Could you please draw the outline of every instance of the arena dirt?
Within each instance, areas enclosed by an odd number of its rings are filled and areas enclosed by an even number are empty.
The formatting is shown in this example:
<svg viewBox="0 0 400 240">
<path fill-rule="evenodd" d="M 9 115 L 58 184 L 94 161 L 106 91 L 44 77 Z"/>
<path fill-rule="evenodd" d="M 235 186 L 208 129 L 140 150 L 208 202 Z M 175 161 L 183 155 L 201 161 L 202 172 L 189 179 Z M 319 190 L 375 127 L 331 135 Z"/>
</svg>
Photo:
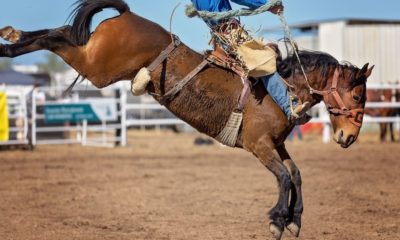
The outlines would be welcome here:
<svg viewBox="0 0 400 240">
<path fill-rule="evenodd" d="M 225 148 L 216 144 L 212 146 L 193 146 L 194 135 L 153 132 L 149 133 L 132 132 L 130 136 L 129 147 L 112 149 L 104 148 L 84 148 L 80 146 L 40 146 L 34 152 L 20 151 L 0 152 L 0 239 L 25 240 L 63 240 L 80 239 L 84 240 L 111 239 L 121 240 L 158 239 L 206 240 L 211 239 L 269 239 L 267 212 L 277 201 L 276 179 L 252 155 L 244 151 Z M 344 151 L 334 143 L 325 145 L 316 140 L 288 144 L 288 148 L 301 170 L 303 179 L 305 209 L 301 239 L 333 239 L 338 240 L 357 239 L 400 239 L 400 144 L 378 144 L 374 142 L 361 142 Z M 289 234 L 285 233 L 284 239 L 293 239 Z"/>
</svg>

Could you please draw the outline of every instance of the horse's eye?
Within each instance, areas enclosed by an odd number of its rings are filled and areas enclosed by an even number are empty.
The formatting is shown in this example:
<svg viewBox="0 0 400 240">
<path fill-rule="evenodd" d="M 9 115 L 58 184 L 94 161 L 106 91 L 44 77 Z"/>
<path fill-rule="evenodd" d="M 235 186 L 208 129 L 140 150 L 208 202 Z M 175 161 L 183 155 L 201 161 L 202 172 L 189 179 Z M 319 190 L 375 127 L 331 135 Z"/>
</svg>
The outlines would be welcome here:
<svg viewBox="0 0 400 240">
<path fill-rule="evenodd" d="M 362 99 L 364 95 L 364 87 L 360 85 L 358 86 L 356 86 L 352 91 L 352 97 L 355 102 L 359 103 Z"/>
<path fill-rule="evenodd" d="M 353 100 L 357 102 L 360 102 L 362 97 L 362 96 L 357 95 L 353 95 Z"/>
</svg>

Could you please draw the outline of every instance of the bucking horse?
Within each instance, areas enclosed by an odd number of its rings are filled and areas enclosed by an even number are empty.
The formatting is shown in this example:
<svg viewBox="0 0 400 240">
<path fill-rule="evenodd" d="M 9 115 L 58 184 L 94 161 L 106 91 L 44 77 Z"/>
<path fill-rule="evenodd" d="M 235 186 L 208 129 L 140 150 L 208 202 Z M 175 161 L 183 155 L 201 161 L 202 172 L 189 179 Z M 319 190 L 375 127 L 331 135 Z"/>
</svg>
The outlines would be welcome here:
<svg viewBox="0 0 400 240">
<path fill-rule="evenodd" d="M 145 90 L 173 113 L 199 131 L 215 138 L 224 128 L 237 104 L 243 85 L 240 77 L 232 71 L 208 62 L 199 70 L 194 72 L 204 61 L 204 56 L 188 47 L 160 26 L 130 11 L 129 6 L 122 0 L 79 0 L 73 15 L 72 24 L 57 28 L 29 32 L 17 30 L 10 26 L 0 29 L 0 37 L 12 44 L 0 44 L 0 57 L 14 57 L 40 50 L 48 50 L 58 55 L 81 75 L 98 88 L 102 88 L 122 80 L 133 79 L 142 68 L 152 65 L 150 74 L 151 79 Z M 245 149 L 259 159 L 264 166 L 274 174 L 278 181 L 279 195 L 277 203 L 269 212 L 270 223 L 269 228 L 275 239 L 281 239 L 285 227 L 295 236 L 299 236 L 303 211 L 302 182 L 300 172 L 285 147 L 284 142 L 293 127 L 279 107 L 268 94 L 260 82 L 253 86 L 244 106 L 242 123 L 234 147 Z M 333 139 L 345 149 L 355 142 L 359 134 L 362 123 L 366 98 L 366 82 L 373 69 L 366 64 L 360 69 L 350 64 L 342 64 L 326 53 L 309 51 L 299 51 L 299 57 L 309 78 L 306 83 L 301 68 L 292 54 L 278 62 L 278 71 L 298 97 L 304 102 L 308 101 L 314 105 L 322 101 L 326 104 L 334 132 Z M 91 33 L 90 28 L 93 16 L 105 8 L 114 8 L 120 13 L 118 16 L 105 20 Z M 165 94 L 188 78 L 187 84 L 170 98 L 165 98 Z"/>
</svg>

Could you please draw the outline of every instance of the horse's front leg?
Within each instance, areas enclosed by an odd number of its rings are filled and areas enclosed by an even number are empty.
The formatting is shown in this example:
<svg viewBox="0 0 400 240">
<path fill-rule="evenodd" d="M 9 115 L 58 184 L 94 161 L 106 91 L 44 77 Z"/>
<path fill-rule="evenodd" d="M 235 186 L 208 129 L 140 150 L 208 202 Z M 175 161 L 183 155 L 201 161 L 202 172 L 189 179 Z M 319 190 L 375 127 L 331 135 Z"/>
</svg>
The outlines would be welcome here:
<svg viewBox="0 0 400 240">
<path fill-rule="evenodd" d="M 301 217 L 303 212 L 303 208 L 302 187 L 301 189 L 302 181 L 300 171 L 288 153 L 284 145 L 277 147 L 277 150 L 280 157 L 284 164 L 287 168 L 290 174 L 292 183 L 291 190 L 291 199 L 289 207 L 289 218 L 287 219 L 286 226 L 289 231 L 295 236 L 298 237 L 300 233 L 301 225 Z"/>
<path fill-rule="evenodd" d="M 283 164 L 275 150 L 274 145 L 267 139 L 258 141 L 252 153 L 262 162 L 262 164 L 266 167 L 274 174 L 278 181 L 279 195 L 278 201 L 275 207 L 270 210 L 269 215 L 271 221 L 270 226 L 270 230 L 271 232 L 277 240 L 281 239 L 284 229 L 286 225 L 286 220 L 289 216 L 289 211 L 288 207 L 289 195 L 291 184 L 290 175 L 287 169 Z"/>
</svg>

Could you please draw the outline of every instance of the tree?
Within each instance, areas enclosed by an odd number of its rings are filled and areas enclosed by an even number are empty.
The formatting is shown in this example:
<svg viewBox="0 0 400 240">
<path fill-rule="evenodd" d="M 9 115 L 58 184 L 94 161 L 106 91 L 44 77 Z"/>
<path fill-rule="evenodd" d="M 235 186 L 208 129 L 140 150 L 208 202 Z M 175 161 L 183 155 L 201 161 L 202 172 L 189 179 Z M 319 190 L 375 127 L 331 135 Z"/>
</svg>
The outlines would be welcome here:
<svg viewBox="0 0 400 240">
<path fill-rule="evenodd" d="M 6 69 L 11 68 L 12 64 L 12 59 L 8 58 L 4 58 L 0 60 L 0 70 L 2 70 Z"/>
<path fill-rule="evenodd" d="M 38 65 L 40 70 L 43 71 L 53 74 L 55 73 L 62 72 L 68 69 L 67 65 L 66 64 L 61 58 L 56 55 L 52 53 L 48 53 L 46 56 L 46 61 L 42 63 L 38 63 L 37 65 Z"/>
</svg>

